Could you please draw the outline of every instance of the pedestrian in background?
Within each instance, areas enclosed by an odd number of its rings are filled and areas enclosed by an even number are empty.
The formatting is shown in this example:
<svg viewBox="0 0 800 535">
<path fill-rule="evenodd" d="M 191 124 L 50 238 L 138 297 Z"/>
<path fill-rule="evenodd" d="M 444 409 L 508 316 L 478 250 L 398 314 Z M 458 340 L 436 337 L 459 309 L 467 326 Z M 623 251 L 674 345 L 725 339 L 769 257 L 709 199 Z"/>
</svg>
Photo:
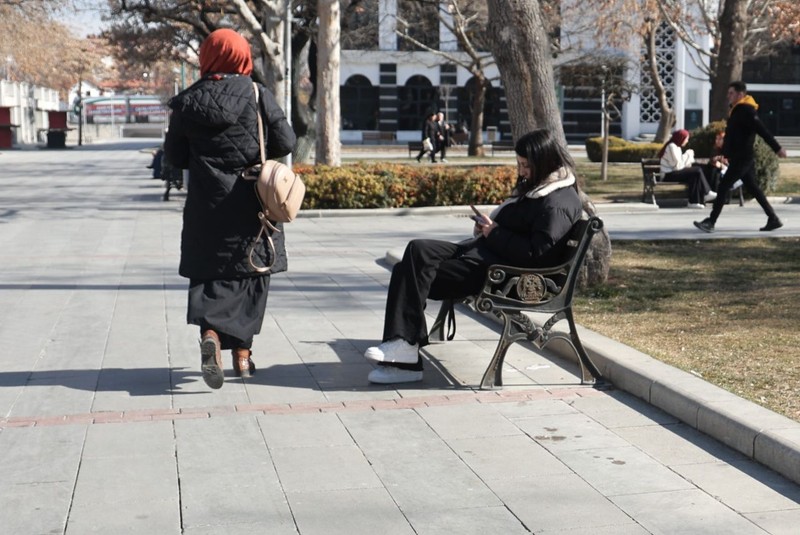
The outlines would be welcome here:
<svg viewBox="0 0 800 535">
<path fill-rule="evenodd" d="M 757 201 L 768 217 L 767 224 L 759 229 L 762 231 L 771 231 L 779 228 L 783 225 L 758 184 L 755 175 L 754 145 L 756 133 L 782 158 L 786 157 L 786 152 L 762 123 L 757 114 L 758 104 L 747 92 L 746 83 L 739 81 L 729 84 L 727 95 L 728 101 L 731 108 L 725 131 L 721 153 L 729 167 L 721 179 L 718 191 L 728 192 L 736 181 L 741 180 L 744 186 Z M 710 216 L 702 221 L 693 224 L 702 231 L 710 233 L 714 231 L 716 222 L 724 206 L 726 195 L 718 195 L 714 202 Z"/>
<path fill-rule="evenodd" d="M 189 170 L 191 181 L 184 208 L 179 274 L 189 279 L 187 322 L 200 327 L 200 348 L 202 376 L 208 386 L 215 389 L 222 387 L 224 376 L 220 350 L 232 349 L 234 373 L 246 378 L 256 372 L 251 350 L 254 336 L 261 331 L 271 274 L 256 273 L 248 261 L 248 248 L 254 241 L 260 227 L 257 216 L 261 208 L 251 181 L 245 181 L 241 176 L 243 169 L 261 162 L 257 114 L 262 113 L 267 157 L 273 159 L 290 154 L 295 144 L 295 135 L 273 95 L 264 87 L 257 84 L 259 95 L 257 104 L 251 72 L 253 66 L 249 44 L 241 35 L 230 29 L 213 31 L 203 42 L 199 51 L 201 79 L 172 99 L 169 104 L 172 114 L 165 142 L 165 153 L 172 165 Z M 276 258 L 271 273 L 284 271 L 287 266 L 283 232 L 273 234 Z M 254 251 L 263 265 L 271 265 L 270 253 L 261 240 Z"/>
<path fill-rule="evenodd" d="M 422 148 L 416 158 L 417 162 L 421 162 L 421 158 L 427 153 L 430 153 L 431 162 L 436 163 L 435 152 L 435 142 L 437 134 L 436 117 L 437 116 L 435 112 L 430 112 L 425 119 L 422 130 Z"/>
<path fill-rule="evenodd" d="M 716 198 L 716 192 L 712 191 L 701 167 L 693 166 L 695 162 L 693 149 L 684 150 L 689 141 L 690 135 L 688 131 L 683 128 L 674 132 L 669 140 L 662 147 L 657 155 L 660 160 L 660 172 L 661 180 L 668 182 L 676 182 L 686 184 L 688 200 L 687 207 L 704 209 L 704 203 L 712 201 Z"/>
<path fill-rule="evenodd" d="M 436 150 L 440 155 L 440 162 L 447 162 L 446 157 L 446 150 L 450 142 L 450 126 L 445 121 L 444 114 L 440 111 L 436 116 L 436 142 L 435 144 Z"/>
</svg>

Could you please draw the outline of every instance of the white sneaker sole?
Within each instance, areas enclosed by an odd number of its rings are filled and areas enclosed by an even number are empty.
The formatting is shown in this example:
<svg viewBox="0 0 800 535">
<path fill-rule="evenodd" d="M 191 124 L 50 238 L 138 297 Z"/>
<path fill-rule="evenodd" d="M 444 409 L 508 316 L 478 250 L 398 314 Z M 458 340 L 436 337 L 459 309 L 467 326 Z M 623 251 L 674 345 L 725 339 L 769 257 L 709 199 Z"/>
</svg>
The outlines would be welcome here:
<svg viewBox="0 0 800 535">
<path fill-rule="evenodd" d="M 387 357 L 386 354 L 377 347 L 371 347 L 366 350 L 364 355 L 367 359 L 375 362 L 394 363 L 413 364 L 418 362 L 418 353 L 413 355 L 394 357 Z"/>
<path fill-rule="evenodd" d="M 369 373 L 368 378 L 368 382 L 376 384 L 394 384 L 416 382 L 423 380 L 423 371 L 405 370 L 393 367 L 383 367 L 377 368 Z"/>
</svg>

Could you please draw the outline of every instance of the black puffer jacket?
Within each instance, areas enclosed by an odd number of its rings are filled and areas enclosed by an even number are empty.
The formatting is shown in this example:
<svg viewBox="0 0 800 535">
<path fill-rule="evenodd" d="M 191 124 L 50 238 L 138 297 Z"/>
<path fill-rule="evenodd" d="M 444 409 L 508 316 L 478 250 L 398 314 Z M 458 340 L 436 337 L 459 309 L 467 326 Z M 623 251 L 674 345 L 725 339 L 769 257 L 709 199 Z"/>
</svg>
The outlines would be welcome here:
<svg viewBox="0 0 800 535">
<path fill-rule="evenodd" d="M 201 280 L 246 278 L 260 275 L 249 266 L 247 252 L 260 227 L 256 214 L 260 207 L 254 191 L 254 183 L 238 177 L 242 169 L 260 161 L 255 96 L 251 77 L 238 75 L 214 75 L 202 79 L 173 98 L 169 104 L 172 114 L 165 142 L 165 155 L 173 165 L 189 170 L 189 181 L 184 212 L 179 273 L 184 277 Z M 259 84 L 261 109 L 264 119 L 267 158 L 279 158 L 291 152 L 296 140 L 294 133 L 272 94 Z M 272 273 L 287 269 L 283 232 L 273 234 L 277 254 Z M 270 258 L 261 241 L 256 249 L 258 261 L 268 263 Z"/>
<path fill-rule="evenodd" d="M 497 225 L 486 237 L 478 237 L 464 254 L 464 257 L 471 258 L 485 265 L 500 264 L 522 267 L 546 267 L 558 265 L 563 261 L 570 229 L 582 216 L 581 199 L 573 186 L 559 188 L 541 197 L 524 196 L 518 199 L 503 204 L 493 218 Z"/>
</svg>

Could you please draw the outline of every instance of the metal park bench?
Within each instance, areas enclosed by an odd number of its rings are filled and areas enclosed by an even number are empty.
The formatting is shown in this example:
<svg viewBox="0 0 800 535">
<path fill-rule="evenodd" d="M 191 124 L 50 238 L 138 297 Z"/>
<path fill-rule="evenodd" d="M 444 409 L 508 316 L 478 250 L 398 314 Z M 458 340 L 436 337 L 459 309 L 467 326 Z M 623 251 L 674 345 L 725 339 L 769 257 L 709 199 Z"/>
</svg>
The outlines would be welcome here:
<svg viewBox="0 0 800 535">
<path fill-rule="evenodd" d="M 593 237 L 604 225 L 597 216 L 577 222 L 571 230 L 567 246 L 566 261 L 557 266 L 549 268 L 521 268 L 499 265 L 489 266 L 484 287 L 477 295 L 466 298 L 462 302 L 478 312 L 497 316 L 503 323 L 502 335 L 481 381 L 482 390 L 502 387 L 502 367 L 508 349 L 515 342 L 526 339 L 542 350 L 553 339 L 561 339 L 571 346 L 578 358 L 582 384 L 594 382 L 597 387 L 604 386 L 605 382 L 580 341 L 572 313 L 572 303 L 578 275 Z M 444 300 L 429 335 L 432 340 L 452 340 L 455 334 L 454 300 Z M 551 314 L 548 320 L 539 326 L 524 312 Z M 567 320 L 569 327 L 569 334 L 551 330 L 561 320 Z"/>
<path fill-rule="evenodd" d="M 643 187 L 642 202 L 657 205 L 655 194 L 656 185 L 684 185 L 680 183 L 660 179 L 660 160 L 652 158 L 642 158 L 641 162 L 643 181 Z M 740 186 L 730 191 L 731 195 L 738 193 L 739 205 L 743 207 L 744 201 L 742 187 Z M 716 192 L 721 195 L 724 192 Z"/>
</svg>

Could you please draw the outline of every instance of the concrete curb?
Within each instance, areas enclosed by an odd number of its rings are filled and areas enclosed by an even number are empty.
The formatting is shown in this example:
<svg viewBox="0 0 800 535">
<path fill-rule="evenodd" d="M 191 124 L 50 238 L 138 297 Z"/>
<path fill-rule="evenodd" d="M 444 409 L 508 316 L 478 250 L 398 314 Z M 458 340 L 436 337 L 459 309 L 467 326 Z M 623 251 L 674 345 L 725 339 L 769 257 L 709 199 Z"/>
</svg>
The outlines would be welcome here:
<svg viewBox="0 0 800 535">
<path fill-rule="evenodd" d="M 631 394 L 658 408 L 737 451 L 800 484 L 800 423 L 776 413 L 709 383 L 697 376 L 678 369 L 584 327 L 577 326 L 582 343 L 601 373 L 618 389 Z M 549 352 L 561 358 L 576 362 L 576 358 L 570 347 L 564 344 L 547 347 Z M 403 250 L 393 249 L 386 252 L 385 261 L 392 266 L 402 258 Z M 493 315 L 487 315 L 493 320 L 500 323 Z"/>
</svg>

